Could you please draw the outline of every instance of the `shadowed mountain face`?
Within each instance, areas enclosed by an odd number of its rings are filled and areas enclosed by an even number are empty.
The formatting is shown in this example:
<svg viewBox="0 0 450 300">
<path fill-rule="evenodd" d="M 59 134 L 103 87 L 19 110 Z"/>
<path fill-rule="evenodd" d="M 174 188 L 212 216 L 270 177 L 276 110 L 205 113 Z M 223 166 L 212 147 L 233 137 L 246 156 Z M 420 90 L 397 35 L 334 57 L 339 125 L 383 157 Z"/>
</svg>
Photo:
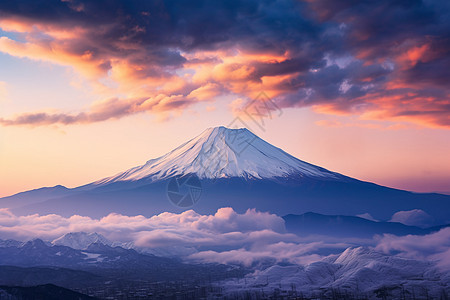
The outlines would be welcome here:
<svg viewBox="0 0 450 300">
<path fill-rule="evenodd" d="M 8 265 L 0 265 L 0 286 L 31 286 L 47 284 L 52 284 L 62 286 L 69 288 L 78 288 L 84 286 L 88 286 L 92 284 L 100 284 L 108 280 L 103 277 L 86 271 L 65 268 L 44 266 L 36 267 L 19 267 Z"/>
<path fill-rule="evenodd" d="M 7 286 L 0 286 L 0 294 L 4 299 L 19 300 L 35 299 L 58 300 L 62 299 L 69 300 L 93 300 L 98 299 L 74 291 L 51 284 L 47 284 L 43 285 L 29 287 Z"/>
<path fill-rule="evenodd" d="M 94 282 L 100 284 L 106 280 L 118 280 L 122 279 L 133 280 L 138 280 L 144 277 L 148 280 L 154 281 L 163 280 L 194 280 L 217 277 L 222 279 L 224 275 L 234 276 L 238 273 L 224 265 L 212 264 L 186 264 L 175 258 L 159 257 L 149 254 L 139 253 L 133 249 L 125 249 L 121 247 L 112 247 L 98 242 L 90 244 L 87 248 L 82 250 L 64 246 L 49 244 L 39 239 L 34 239 L 18 246 L 0 247 L 0 285 L 10 285 L 14 284 L 27 285 L 50 283 L 72 288 L 87 285 Z M 56 278 L 49 275 L 52 271 L 59 274 Z M 25 272 L 22 268 L 34 268 Z M 73 285 L 66 284 L 73 279 Z M 51 270 L 47 272 L 45 268 Z"/>
<path fill-rule="evenodd" d="M 48 213 L 55 213 L 67 216 L 77 214 L 95 217 L 100 217 L 112 212 L 130 215 L 142 214 L 148 216 L 167 211 L 178 213 L 189 208 L 201 213 L 214 213 L 219 207 L 230 206 L 240 213 L 252 207 L 262 211 L 268 211 L 280 215 L 305 213 L 311 211 L 324 214 L 354 215 L 368 213 L 380 220 L 387 220 L 397 211 L 404 210 L 421 209 L 433 217 L 437 224 L 449 223 L 450 196 L 438 194 L 421 194 L 393 189 L 357 180 L 304 162 L 269 144 L 245 129 L 230 129 L 219 127 L 208 129 L 198 136 L 165 155 L 119 174 L 73 189 L 49 188 L 44 191 L 50 196 L 42 196 L 42 191 L 31 191 L 0 199 L 0 207 L 10 207 L 15 214 Z M 171 202 L 168 196 L 168 186 L 173 178 L 196 175 L 201 181 L 201 196 L 192 207 L 178 207 Z"/>
<path fill-rule="evenodd" d="M 414 235 L 423 235 L 438 231 L 443 228 L 450 225 L 446 225 L 428 228 L 422 228 L 414 226 L 408 226 L 400 223 L 392 222 L 377 222 L 354 216 L 330 215 L 323 215 L 309 212 L 301 215 L 290 214 L 283 217 L 287 231 L 303 236 L 312 236 L 316 235 L 340 238 L 352 237 L 357 238 L 365 238 L 370 239 L 375 235 L 392 234 L 397 236 Z"/>
<path fill-rule="evenodd" d="M 55 198 L 63 197 L 66 195 L 70 194 L 70 189 L 67 188 L 60 185 L 53 187 L 46 187 L 19 193 L 15 195 L 7 197 L 1 198 L 1 206 L 10 208 L 23 206 L 38 202 L 44 201 Z"/>
</svg>

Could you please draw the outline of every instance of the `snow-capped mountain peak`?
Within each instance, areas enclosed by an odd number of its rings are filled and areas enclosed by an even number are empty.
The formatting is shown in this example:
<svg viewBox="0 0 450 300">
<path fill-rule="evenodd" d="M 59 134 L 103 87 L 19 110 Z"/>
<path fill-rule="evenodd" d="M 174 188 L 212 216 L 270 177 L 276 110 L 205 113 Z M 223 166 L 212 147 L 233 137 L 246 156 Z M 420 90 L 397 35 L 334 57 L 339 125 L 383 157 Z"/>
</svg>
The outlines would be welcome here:
<svg viewBox="0 0 450 300">
<path fill-rule="evenodd" d="M 83 250 L 88 248 L 91 244 L 98 243 L 110 246 L 113 244 L 102 235 L 97 233 L 76 232 L 72 232 L 64 235 L 50 242 L 54 245 L 67 246 L 74 249 Z"/>
<path fill-rule="evenodd" d="M 120 181 L 134 181 L 146 178 L 150 181 L 156 181 L 179 175 L 195 174 L 202 179 L 239 177 L 256 179 L 296 176 L 309 177 L 332 178 L 336 179 L 343 176 L 314 165 L 304 162 L 292 156 L 280 149 L 266 142 L 247 129 L 230 129 L 222 126 L 207 129 L 201 134 L 161 157 L 150 160 L 145 164 L 128 170 L 111 177 L 95 182 L 94 185 L 102 185 Z"/>
</svg>

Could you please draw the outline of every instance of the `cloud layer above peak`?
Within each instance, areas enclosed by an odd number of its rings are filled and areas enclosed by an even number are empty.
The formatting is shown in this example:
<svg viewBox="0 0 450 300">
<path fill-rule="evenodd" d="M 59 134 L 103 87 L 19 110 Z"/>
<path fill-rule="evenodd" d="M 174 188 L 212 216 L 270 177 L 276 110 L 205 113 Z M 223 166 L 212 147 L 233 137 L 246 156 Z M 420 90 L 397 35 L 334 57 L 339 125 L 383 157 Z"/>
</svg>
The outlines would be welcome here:
<svg viewBox="0 0 450 300">
<path fill-rule="evenodd" d="M 0 6 L 0 28 L 16 37 L 0 36 L 0 51 L 17 57 L 48 61 L 73 68 L 101 90 L 112 90 L 105 100 L 91 105 L 89 110 L 77 113 L 26 112 L 13 117 L 1 116 L 0 125 L 35 125 L 88 123 L 114 119 L 141 112 L 165 113 L 183 109 L 198 102 L 209 101 L 220 95 L 233 95 L 237 98 L 252 99 L 264 90 L 282 107 L 313 106 L 317 112 L 337 114 L 356 114 L 366 119 L 405 120 L 429 126 L 450 127 L 450 92 L 446 78 L 450 78 L 449 37 L 450 29 L 449 4 L 445 1 L 378 1 L 359 3 L 352 1 L 235 0 L 231 1 L 136 1 L 32 0 L 26 1 L 1 1 Z"/>
</svg>

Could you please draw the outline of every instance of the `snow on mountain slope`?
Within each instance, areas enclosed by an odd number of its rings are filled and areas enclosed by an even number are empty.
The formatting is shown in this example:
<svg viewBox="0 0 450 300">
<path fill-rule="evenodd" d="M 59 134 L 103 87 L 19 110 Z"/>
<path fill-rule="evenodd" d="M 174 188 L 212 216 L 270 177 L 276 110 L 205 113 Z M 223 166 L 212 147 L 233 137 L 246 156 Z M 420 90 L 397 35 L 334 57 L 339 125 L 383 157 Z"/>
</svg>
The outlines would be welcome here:
<svg viewBox="0 0 450 300">
<path fill-rule="evenodd" d="M 75 232 L 71 232 L 73 233 L 68 233 L 50 242 L 54 245 L 65 246 L 75 249 L 80 250 L 84 250 L 88 248 L 91 244 L 98 243 L 109 246 L 112 246 L 112 243 L 103 236 L 101 234 L 95 233 Z"/>
<path fill-rule="evenodd" d="M 23 245 L 24 243 L 22 242 L 10 239 L 6 240 L 1 240 L 0 238 L 0 248 L 15 247 L 19 247 Z"/>
<path fill-rule="evenodd" d="M 333 263 L 341 266 L 338 270 L 335 275 L 337 279 L 331 284 L 335 286 L 351 286 L 359 289 L 363 291 L 370 291 L 380 288 L 384 285 L 399 285 L 405 280 L 417 278 L 434 281 L 439 281 L 439 275 L 432 262 L 427 262 L 401 258 L 394 256 L 386 255 L 364 247 L 350 248 L 343 252 Z"/>
<path fill-rule="evenodd" d="M 51 242 L 52 245 L 65 246 L 75 249 L 80 250 L 85 250 L 89 248 L 93 244 L 99 244 L 111 247 L 120 247 L 126 249 L 135 249 L 144 252 L 133 244 L 132 242 L 124 242 L 126 243 L 118 242 L 112 242 L 102 235 L 97 233 L 76 232 L 72 232 L 64 235 L 56 239 Z M 0 241 L 0 247 L 1 245 L 1 239 Z"/>
<path fill-rule="evenodd" d="M 257 179 L 294 176 L 328 178 L 337 179 L 345 177 L 337 173 L 331 172 L 325 169 L 302 161 L 275 147 L 261 139 L 245 128 L 241 129 L 229 129 L 225 127 L 208 128 L 203 133 L 163 156 L 150 160 L 145 164 L 128 170 L 122 173 L 94 182 L 94 185 L 102 185 L 122 181 L 134 181 L 147 178 L 151 181 L 156 181 L 179 175 L 183 175 L 195 173 L 200 178 L 219 178 L 240 177 Z"/>
<path fill-rule="evenodd" d="M 415 293 L 416 299 L 437 298 L 450 292 L 450 284 L 448 276 L 437 268 L 432 262 L 428 262 L 397 257 L 380 253 L 365 247 L 349 248 L 339 255 L 334 255 L 305 266 L 297 265 L 274 265 L 264 270 L 257 270 L 252 274 L 247 275 L 245 281 L 235 282 L 225 282 L 226 290 L 230 293 L 245 290 L 263 290 L 270 293 L 276 289 L 288 291 L 296 290 L 306 296 L 319 295 L 325 291 L 331 292 L 333 290 L 366 297 L 370 299 L 375 298 L 381 293 L 385 293 L 388 299 L 395 299 L 401 297 L 402 293 Z"/>
</svg>

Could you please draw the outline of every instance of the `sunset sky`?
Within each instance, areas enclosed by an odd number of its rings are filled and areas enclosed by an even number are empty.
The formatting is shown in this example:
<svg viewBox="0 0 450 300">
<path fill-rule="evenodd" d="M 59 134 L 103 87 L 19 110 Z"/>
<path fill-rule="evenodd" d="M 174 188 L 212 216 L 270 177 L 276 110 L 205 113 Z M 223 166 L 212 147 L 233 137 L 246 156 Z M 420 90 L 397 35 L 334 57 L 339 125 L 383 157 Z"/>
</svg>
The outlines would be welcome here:
<svg viewBox="0 0 450 300">
<path fill-rule="evenodd" d="M 242 118 L 253 132 L 270 143 L 303 160 L 352 177 L 392 187 L 421 192 L 450 192 L 450 2 L 433 0 L 391 1 L 318 0 L 172 1 L 2 0 L 0 4 L 0 197 L 35 188 L 60 184 L 71 188 L 108 176 L 162 155 L 209 127 L 230 124 L 237 117 Z M 259 126 L 245 113 L 250 102 L 259 100 L 263 91 L 277 107 L 264 118 L 264 126 Z"/>
</svg>

